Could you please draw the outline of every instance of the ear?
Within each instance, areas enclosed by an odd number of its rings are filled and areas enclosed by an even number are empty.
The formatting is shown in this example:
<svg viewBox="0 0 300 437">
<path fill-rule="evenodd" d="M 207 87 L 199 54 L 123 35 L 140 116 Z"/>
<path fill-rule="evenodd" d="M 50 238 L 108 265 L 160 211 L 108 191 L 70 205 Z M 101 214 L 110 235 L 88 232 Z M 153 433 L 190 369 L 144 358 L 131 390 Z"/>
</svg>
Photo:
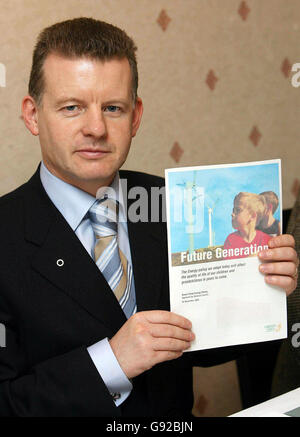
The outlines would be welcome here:
<svg viewBox="0 0 300 437">
<path fill-rule="evenodd" d="M 35 101 L 31 96 L 27 95 L 22 101 L 22 116 L 25 124 L 28 129 L 33 135 L 37 136 L 39 133 L 38 126 L 38 122 L 37 105 Z"/>
<path fill-rule="evenodd" d="M 258 225 L 260 221 L 260 217 L 257 213 L 253 212 L 251 214 L 252 220 L 256 221 L 255 222 L 256 227 Z"/>
<path fill-rule="evenodd" d="M 141 122 L 143 111 L 143 105 L 142 101 L 138 96 L 135 103 L 135 107 L 133 111 L 132 128 L 132 137 L 135 137 Z"/>
</svg>

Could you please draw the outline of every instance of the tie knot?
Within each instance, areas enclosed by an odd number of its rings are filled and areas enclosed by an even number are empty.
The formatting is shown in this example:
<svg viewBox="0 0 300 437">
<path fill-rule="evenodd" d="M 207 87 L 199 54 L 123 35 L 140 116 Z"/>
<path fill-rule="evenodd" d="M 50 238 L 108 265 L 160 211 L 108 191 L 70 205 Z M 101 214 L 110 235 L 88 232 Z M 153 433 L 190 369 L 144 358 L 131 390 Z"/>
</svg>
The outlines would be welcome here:
<svg viewBox="0 0 300 437">
<path fill-rule="evenodd" d="M 94 231 L 97 236 L 102 237 L 117 234 L 118 207 L 118 201 L 105 197 L 102 199 L 98 199 L 92 206 L 89 211 L 89 217 Z"/>
</svg>

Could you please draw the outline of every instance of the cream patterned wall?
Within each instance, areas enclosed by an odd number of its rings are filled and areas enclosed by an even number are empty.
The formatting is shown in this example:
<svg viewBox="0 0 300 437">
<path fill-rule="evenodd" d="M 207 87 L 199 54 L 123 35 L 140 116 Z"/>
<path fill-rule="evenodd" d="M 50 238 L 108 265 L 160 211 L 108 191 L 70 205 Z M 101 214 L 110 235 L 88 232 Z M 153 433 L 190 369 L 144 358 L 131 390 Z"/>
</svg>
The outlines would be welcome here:
<svg viewBox="0 0 300 437">
<path fill-rule="evenodd" d="M 0 129 L 1 135 L 0 152 L 0 194 L 7 193 L 28 179 L 36 168 L 40 159 L 38 139 L 30 135 L 24 126 L 20 114 L 21 99 L 26 94 L 33 46 L 40 30 L 55 22 L 79 16 L 89 16 L 110 22 L 126 30 L 137 44 L 140 79 L 139 94 L 144 102 L 145 110 L 142 125 L 133 145 L 125 168 L 163 175 L 165 168 L 194 165 L 201 165 L 281 158 L 283 169 L 283 204 L 285 208 L 292 207 L 300 184 L 299 144 L 300 138 L 300 89 L 292 86 L 292 65 L 300 61 L 300 2 L 295 0 L 35 0 L 0 0 Z M 226 415 L 241 408 L 234 362 L 223 366 L 203 371 L 195 368 L 195 415 Z M 222 391 L 217 394 L 216 388 L 221 374 Z"/>
<path fill-rule="evenodd" d="M 125 29 L 135 40 L 139 49 L 140 93 L 145 105 L 145 113 L 140 132 L 134 142 L 126 167 L 162 175 L 167 167 L 250 161 L 281 157 L 283 166 L 283 204 L 285 208 L 291 207 L 300 184 L 299 165 L 299 144 L 300 132 L 299 113 L 300 89 L 291 85 L 291 66 L 300 61 L 300 4 L 298 0 L 66 0 L 1 0 L 0 11 L 0 108 L 1 114 L 0 195 L 8 192 L 23 182 L 31 175 L 40 159 L 38 141 L 26 131 L 20 117 L 20 102 L 26 92 L 33 44 L 39 31 L 54 22 L 81 15 L 91 16 L 111 22 Z"/>
</svg>

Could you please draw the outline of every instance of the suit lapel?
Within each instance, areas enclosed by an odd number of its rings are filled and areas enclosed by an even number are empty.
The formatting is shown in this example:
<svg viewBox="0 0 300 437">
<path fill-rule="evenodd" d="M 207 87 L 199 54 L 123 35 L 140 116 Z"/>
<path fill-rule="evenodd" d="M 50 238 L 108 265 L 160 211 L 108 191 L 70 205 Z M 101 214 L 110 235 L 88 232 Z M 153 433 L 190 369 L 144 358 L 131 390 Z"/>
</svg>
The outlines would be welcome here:
<svg viewBox="0 0 300 437">
<path fill-rule="evenodd" d="M 32 267 L 48 280 L 82 306 L 93 316 L 103 323 L 114 333 L 122 326 L 126 318 L 118 302 L 101 273 L 71 228 L 50 200 L 44 190 L 40 181 L 38 171 L 27 184 L 27 194 L 24 205 L 26 221 L 25 226 L 25 234 L 27 240 L 39 246 L 32 261 Z M 32 208 L 33 204 L 37 208 Z"/>
<path fill-rule="evenodd" d="M 157 308 L 162 286 L 162 278 L 166 268 L 167 256 L 165 252 L 165 236 L 162 232 L 162 227 L 160 223 L 142 222 L 133 223 L 128 219 L 127 223 L 133 268 L 136 294 L 137 307 L 138 311 L 152 310 Z M 134 172 L 124 171 L 120 171 L 120 178 L 127 178 L 127 190 L 129 194 L 131 188 L 138 184 Z M 151 201 L 148 189 L 148 217 L 151 217 Z M 127 208 L 128 212 L 136 200 L 129 198 Z"/>
</svg>

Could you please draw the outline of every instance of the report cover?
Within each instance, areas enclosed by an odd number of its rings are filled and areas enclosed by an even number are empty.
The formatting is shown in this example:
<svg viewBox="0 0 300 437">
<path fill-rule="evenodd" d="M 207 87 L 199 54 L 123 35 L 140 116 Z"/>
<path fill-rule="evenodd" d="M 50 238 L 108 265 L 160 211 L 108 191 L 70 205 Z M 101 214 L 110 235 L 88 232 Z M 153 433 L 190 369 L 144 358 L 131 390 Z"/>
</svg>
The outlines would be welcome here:
<svg viewBox="0 0 300 437">
<path fill-rule="evenodd" d="M 278 339 L 287 337 L 286 295 L 280 288 L 265 283 L 263 274 L 259 272 L 259 260 L 256 254 L 267 247 L 269 239 L 281 233 L 282 213 L 281 184 L 281 160 L 269 160 L 265 161 L 233 164 L 166 169 L 166 193 L 170 294 L 171 311 L 182 315 L 191 320 L 196 338 L 189 351 Z"/>
</svg>

